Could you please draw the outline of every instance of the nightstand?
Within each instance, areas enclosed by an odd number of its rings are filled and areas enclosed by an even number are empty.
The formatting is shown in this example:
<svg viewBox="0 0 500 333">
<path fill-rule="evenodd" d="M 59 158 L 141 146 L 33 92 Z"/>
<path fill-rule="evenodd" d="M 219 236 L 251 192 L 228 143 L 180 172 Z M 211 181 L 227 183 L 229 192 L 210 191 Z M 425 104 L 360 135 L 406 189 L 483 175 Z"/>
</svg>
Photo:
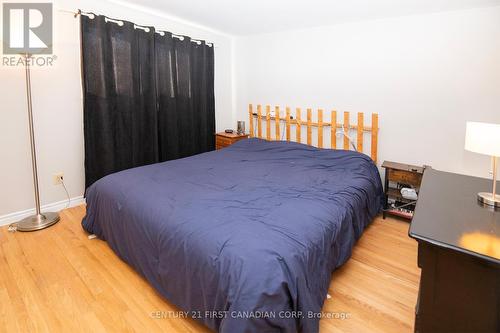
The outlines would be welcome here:
<svg viewBox="0 0 500 333">
<path fill-rule="evenodd" d="M 500 332 L 500 254 L 498 250 L 500 241 L 500 212 L 482 205 L 477 199 L 477 193 L 491 186 L 491 180 L 426 169 L 424 173 L 420 196 L 408 235 L 418 241 L 418 265 L 421 269 L 419 293 L 415 314 L 415 332 Z"/>
<path fill-rule="evenodd" d="M 235 132 L 233 133 L 228 133 L 222 132 L 216 134 L 216 149 L 221 149 L 225 147 L 227 147 L 240 140 L 248 138 L 249 136 L 248 134 L 244 134 L 240 135 Z"/>
<path fill-rule="evenodd" d="M 397 216 L 411 220 L 415 209 L 416 200 L 403 197 L 401 193 L 401 188 L 410 188 L 415 189 L 418 195 L 425 167 L 416 166 L 412 165 L 388 161 L 384 161 L 381 167 L 385 169 L 385 185 L 384 189 L 385 193 L 385 200 L 383 218 L 388 214 Z"/>
</svg>

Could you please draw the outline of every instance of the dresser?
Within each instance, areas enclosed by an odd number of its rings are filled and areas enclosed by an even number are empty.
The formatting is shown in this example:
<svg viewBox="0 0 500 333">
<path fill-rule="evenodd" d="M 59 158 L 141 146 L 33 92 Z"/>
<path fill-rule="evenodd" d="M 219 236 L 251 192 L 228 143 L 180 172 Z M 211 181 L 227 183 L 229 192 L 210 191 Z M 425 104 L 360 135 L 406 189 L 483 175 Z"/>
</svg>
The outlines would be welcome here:
<svg viewBox="0 0 500 333">
<path fill-rule="evenodd" d="M 500 212 L 482 206 L 477 201 L 477 192 L 491 190 L 491 180 L 472 177 L 428 169 L 424 172 L 419 198 L 410 227 L 409 235 L 418 241 L 418 265 L 421 269 L 421 275 L 418 300 L 416 305 L 415 332 L 500 332 Z"/>
</svg>

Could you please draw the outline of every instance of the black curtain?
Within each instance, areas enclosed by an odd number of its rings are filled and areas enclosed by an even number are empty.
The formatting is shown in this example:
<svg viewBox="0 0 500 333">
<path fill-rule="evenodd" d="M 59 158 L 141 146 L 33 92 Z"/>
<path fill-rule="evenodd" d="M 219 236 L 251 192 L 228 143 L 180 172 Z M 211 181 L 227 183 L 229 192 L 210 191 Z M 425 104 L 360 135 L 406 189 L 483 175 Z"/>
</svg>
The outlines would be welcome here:
<svg viewBox="0 0 500 333">
<path fill-rule="evenodd" d="M 214 52 L 212 47 L 203 42 L 196 42 L 187 37 L 178 38 L 167 32 L 157 33 L 153 27 L 137 27 L 132 22 L 109 20 L 103 16 L 81 16 L 82 68 L 84 103 L 85 174 L 87 188 L 97 180 L 108 174 L 134 167 L 178 158 L 213 150 L 215 146 Z"/>
<path fill-rule="evenodd" d="M 214 137 L 215 127 L 214 66 L 214 56 L 213 47 L 209 47 L 203 42 L 193 42 L 188 36 L 181 39 L 173 37 L 171 33 L 155 34 L 156 68 L 156 78 L 158 93 L 159 143 L 159 156 L 161 161 L 184 157 L 214 149 L 215 145 Z"/>
</svg>

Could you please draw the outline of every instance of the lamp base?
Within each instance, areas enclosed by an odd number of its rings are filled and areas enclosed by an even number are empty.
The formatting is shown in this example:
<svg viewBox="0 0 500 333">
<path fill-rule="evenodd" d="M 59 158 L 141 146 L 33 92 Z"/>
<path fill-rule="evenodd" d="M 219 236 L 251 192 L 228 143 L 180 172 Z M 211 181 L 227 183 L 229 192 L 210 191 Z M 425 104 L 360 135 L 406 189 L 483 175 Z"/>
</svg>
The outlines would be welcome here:
<svg viewBox="0 0 500 333">
<path fill-rule="evenodd" d="M 23 219 L 15 224 L 16 228 L 16 231 L 21 231 L 25 232 L 30 231 L 34 231 L 44 229 L 56 223 L 60 220 L 59 214 L 54 212 L 46 212 L 44 213 L 30 216 Z"/>
<path fill-rule="evenodd" d="M 498 195 L 486 192 L 482 192 L 478 193 L 478 201 L 486 205 L 500 208 L 500 195 Z"/>
</svg>

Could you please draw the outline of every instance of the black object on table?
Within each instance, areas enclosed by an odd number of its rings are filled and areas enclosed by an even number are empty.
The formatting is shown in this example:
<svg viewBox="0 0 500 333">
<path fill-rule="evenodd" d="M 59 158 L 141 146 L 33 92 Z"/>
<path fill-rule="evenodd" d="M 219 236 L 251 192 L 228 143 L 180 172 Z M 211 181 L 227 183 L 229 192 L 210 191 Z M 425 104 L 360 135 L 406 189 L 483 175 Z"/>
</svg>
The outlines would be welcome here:
<svg viewBox="0 0 500 333">
<path fill-rule="evenodd" d="M 500 212 L 483 206 L 477 200 L 477 192 L 489 190 L 491 186 L 490 180 L 427 169 L 424 174 L 418 202 L 408 235 L 418 241 L 418 266 L 422 269 L 421 274 L 419 295 L 416 309 L 415 332 L 500 332 Z"/>
</svg>

